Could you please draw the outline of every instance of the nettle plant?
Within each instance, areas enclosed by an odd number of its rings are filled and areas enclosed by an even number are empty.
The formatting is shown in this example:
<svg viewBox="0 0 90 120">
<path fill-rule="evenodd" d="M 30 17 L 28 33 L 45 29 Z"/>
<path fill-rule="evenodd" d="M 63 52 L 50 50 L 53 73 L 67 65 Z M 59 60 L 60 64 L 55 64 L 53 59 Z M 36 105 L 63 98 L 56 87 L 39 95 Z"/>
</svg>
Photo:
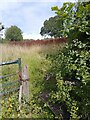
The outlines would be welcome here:
<svg viewBox="0 0 90 120">
<path fill-rule="evenodd" d="M 90 64 L 89 66 L 90 60 L 89 62 L 90 54 L 89 47 L 87 44 L 83 43 L 82 42 L 74 39 L 72 43 L 68 43 L 62 51 L 58 51 L 56 55 L 50 57 L 50 58 L 52 61 L 51 71 L 56 75 L 57 84 L 57 88 L 56 91 L 52 90 L 51 97 L 51 101 L 55 103 L 60 102 L 64 103 L 68 112 L 70 113 L 68 117 L 71 120 L 75 119 L 76 120 L 87 120 L 85 119 L 89 120 L 90 118 L 90 94 L 89 96 L 90 88 L 90 74 L 89 76 L 90 70 Z M 61 115 L 62 117 L 62 114 Z"/>
</svg>

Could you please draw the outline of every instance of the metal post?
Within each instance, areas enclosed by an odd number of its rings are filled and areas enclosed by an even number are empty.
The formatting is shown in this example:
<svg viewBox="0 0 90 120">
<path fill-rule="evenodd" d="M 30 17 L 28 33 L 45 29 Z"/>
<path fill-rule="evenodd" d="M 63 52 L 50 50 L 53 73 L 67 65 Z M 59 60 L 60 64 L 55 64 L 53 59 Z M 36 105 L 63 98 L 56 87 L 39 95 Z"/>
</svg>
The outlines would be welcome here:
<svg viewBox="0 0 90 120">
<path fill-rule="evenodd" d="M 18 58 L 18 60 L 19 70 L 20 72 L 22 68 L 21 63 L 21 58 Z"/>
<path fill-rule="evenodd" d="M 21 62 L 21 58 L 18 58 L 19 71 L 19 78 L 21 83 L 19 91 L 19 111 L 21 108 L 21 104 L 22 92 L 22 69 Z"/>
</svg>

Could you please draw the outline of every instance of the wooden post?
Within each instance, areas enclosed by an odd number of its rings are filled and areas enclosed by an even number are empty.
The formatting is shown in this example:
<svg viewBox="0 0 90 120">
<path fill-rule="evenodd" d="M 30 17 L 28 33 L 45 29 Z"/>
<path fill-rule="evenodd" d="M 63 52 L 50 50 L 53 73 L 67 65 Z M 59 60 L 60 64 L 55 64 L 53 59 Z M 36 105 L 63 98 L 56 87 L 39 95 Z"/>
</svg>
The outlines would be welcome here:
<svg viewBox="0 0 90 120">
<path fill-rule="evenodd" d="M 22 97 L 25 98 L 26 101 L 28 101 L 29 97 L 29 81 L 28 68 L 26 64 L 23 69 L 20 73 L 20 81 L 21 83 L 19 93 L 19 111 L 21 108 L 21 103 L 22 105 L 21 100 Z M 25 103 L 25 102 L 24 101 L 24 103 Z"/>
<path fill-rule="evenodd" d="M 22 85 L 20 85 L 19 94 L 19 111 L 21 108 L 21 104 L 22 92 Z"/>
<path fill-rule="evenodd" d="M 28 69 L 27 65 L 25 65 L 22 71 L 22 92 L 23 96 L 27 101 L 29 98 L 29 80 Z"/>
</svg>

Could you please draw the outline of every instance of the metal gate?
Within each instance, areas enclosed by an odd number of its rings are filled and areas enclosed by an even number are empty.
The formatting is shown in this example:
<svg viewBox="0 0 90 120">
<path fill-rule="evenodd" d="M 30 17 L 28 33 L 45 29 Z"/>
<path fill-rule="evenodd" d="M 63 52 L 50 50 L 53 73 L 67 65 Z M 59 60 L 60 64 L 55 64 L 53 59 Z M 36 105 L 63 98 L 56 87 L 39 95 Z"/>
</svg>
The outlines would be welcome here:
<svg viewBox="0 0 90 120">
<path fill-rule="evenodd" d="M 2 83 L 1 81 L 0 86 L 0 97 L 3 96 L 5 96 L 9 94 L 14 92 L 18 92 L 19 96 L 18 94 L 19 98 L 18 97 L 19 103 L 20 104 L 19 107 L 20 110 L 21 106 L 21 98 L 24 97 L 27 99 L 28 97 L 29 99 L 29 77 L 28 72 L 26 64 L 22 70 L 21 59 L 21 58 L 16 59 L 18 60 L 7 62 L 2 62 L 1 61 L 0 66 L 15 65 L 18 65 L 18 72 L 9 74 L 3 75 L 0 76 L 0 80 L 5 80 L 3 79 L 8 78 L 12 76 L 18 75 L 18 80 L 11 81 L 5 82 L 7 83 Z M 13 86 L 15 87 L 6 91 L 3 90 L 3 87 L 7 88 L 9 86 Z M 18 85 L 18 87 L 14 85 L 17 83 Z"/>
</svg>

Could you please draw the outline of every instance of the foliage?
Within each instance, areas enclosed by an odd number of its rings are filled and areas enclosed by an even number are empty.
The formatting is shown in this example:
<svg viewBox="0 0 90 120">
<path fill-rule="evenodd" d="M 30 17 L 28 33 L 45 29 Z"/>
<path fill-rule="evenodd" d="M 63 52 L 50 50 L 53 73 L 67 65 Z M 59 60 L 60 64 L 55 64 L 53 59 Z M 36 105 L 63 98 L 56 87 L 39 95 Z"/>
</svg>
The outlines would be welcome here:
<svg viewBox="0 0 90 120">
<path fill-rule="evenodd" d="M 58 16 L 54 16 L 56 17 L 50 17 L 49 20 L 45 20 L 44 23 L 43 28 L 42 26 L 40 34 L 43 36 L 48 36 L 46 35 L 53 37 L 60 37 L 60 33 L 61 27 L 59 27 L 57 23 L 58 23 Z"/>
<path fill-rule="evenodd" d="M 57 89 L 55 90 L 52 89 L 53 92 L 51 92 L 51 101 L 55 103 L 60 102 L 64 103 L 67 107 L 68 112 L 69 110 L 70 115 L 70 119 L 73 120 L 73 119 L 76 120 L 80 119 L 85 120 L 87 119 L 88 120 L 90 119 L 90 94 L 89 96 L 90 88 L 90 64 L 89 66 L 90 52 L 89 53 L 88 48 L 87 44 L 85 44 L 77 40 L 74 40 L 73 42 L 68 45 L 69 44 L 67 44 L 62 52 L 60 51 L 58 51 L 56 55 L 49 56 L 52 61 L 51 69 L 50 71 L 54 74 L 56 75 L 57 85 Z"/>
<path fill-rule="evenodd" d="M 90 2 L 79 2 L 75 3 L 67 2 L 62 4 L 64 5 L 60 8 L 57 7 L 59 6 L 52 7 L 52 9 L 57 15 L 54 17 L 49 18 L 49 20 L 45 20 L 44 25 L 41 29 L 41 30 L 40 34 L 43 35 L 50 35 L 52 37 L 68 37 L 71 42 L 74 39 L 78 39 L 84 42 L 89 42 L 90 38 Z"/>
<path fill-rule="evenodd" d="M 9 40 L 10 41 L 18 41 L 23 40 L 22 32 L 21 29 L 16 26 L 12 26 L 8 28 L 7 28 L 5 32 L 5 39 Z"/>
<path fill-rule="evenodd" d="M 70 41 L 64 48 L 61 52 L 61 50 L 56 53 L 58 54 L 50 55 L 49 57 L 52 62 L 50 71 L 49 72 L 55 76 L 55 81 L 58 83 L 55 83 L 50 91 L 50 95 L 51 94 L 49 102 L 60 105 L 61 115 L 60 113 L 60 118 L 62 117 L 63 120 L 64 120 L 66 115 L 67 118 L 65 119 L 69 120 L 89 120 L 90 118 L 90 94 L 89 96 L 90 88 L 90 53 L 89 49 L 90 49 L 89 45 L 90 35 L 90 30 L 89 26 L 90 22 L 89 18 L 90 16 L 90 6 L 89 2 L 83 3 L 85 2 L 79 2 L 77 3 L 64 3 L 62 8 L 60 10 L 57 6 L 53 7 L 52 6 L 52 10 L 56 11 L 56 13 L 59 18 L 58 20 L 60 21 L 62 30 L 60 32 L 61 35 L 68 37 L 68 38 Z M 49 82 L 48 87 L 46 83 L 46 85 L 49 91 L 49 86 L 51 86 L 51 82 L 50 84 Z M 69 114 L 66 114 L 68 113 L 69 111 Z M 57 118 L 59 118 L 58 115 Z"/>
<path fill-rule="evenodd" d="M 65 2 L 61 8 L 56 7 L 58 6 L 52 7 L 53 12 L 54 10 L 55 12 L 59 18 L 58 21 L 59 19 L 59 23 L 63 23 L 58 26 L 62 28 L 62 30 L 60 30 L 60 34 L 67 37 L 71 40 L 76 39 L 80 40 L 84 42 L 89 42 L 90 40 L 90 2 L 79 2 L 75 3 L 67 2 L 66 4 Z"/>
<path fill-rule="evenodd" d="M 24 99 L 22 102 L 22 106 L 20 110 L 19 109 L 18 94 L 14 92 L 13 94 L 11 93 L 8 95 L 3 97 L 3 98 L 1 102 L 1 107 L 2 105 L 1 111 L 2 109 L 2 113 L 0 117 L 0 118 L 4 119 L 5 118 L 26 118 L 30 116 L 30 110 L 29 105 L 29 101 L 24 103 Z"/>
</svg>

